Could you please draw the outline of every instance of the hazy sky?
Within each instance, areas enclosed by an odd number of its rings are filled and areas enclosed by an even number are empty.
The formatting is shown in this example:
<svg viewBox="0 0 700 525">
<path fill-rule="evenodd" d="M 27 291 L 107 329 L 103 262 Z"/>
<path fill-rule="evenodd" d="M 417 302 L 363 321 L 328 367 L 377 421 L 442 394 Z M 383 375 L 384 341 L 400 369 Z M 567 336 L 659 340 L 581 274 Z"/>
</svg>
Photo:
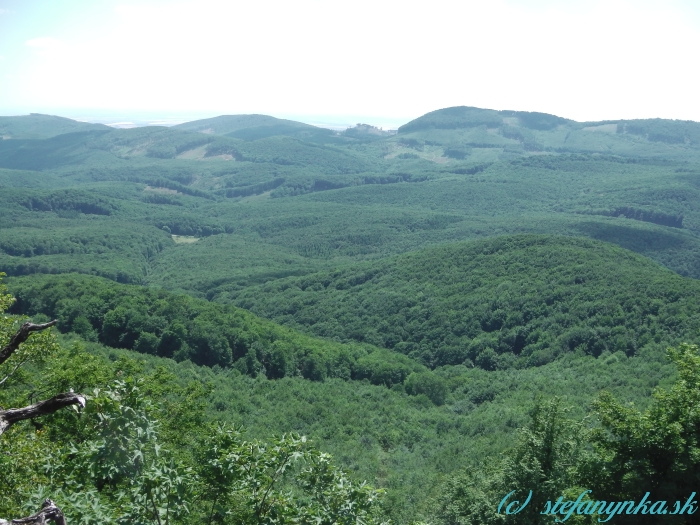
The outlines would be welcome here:
<svg viewBox="0 0 700 525">
<path fill-rule="evenodd" d="M 315 122 L 362 121 L 384 126 L 404 122 L 432 110 L 457 105 L 547 112 L 578 120 L 661 117 L 700 121 L 700 77 L 697 54 L 700 49 L 700 0 L 626 1 L 478 0 L 413 2 L 409 0 L 227 0 L 166 1 L 60 0 L 0 0 L 0 114 L 51 113 L 69 116 L 159 119 L 239 113 L 262 113 Z"/>
</svg>

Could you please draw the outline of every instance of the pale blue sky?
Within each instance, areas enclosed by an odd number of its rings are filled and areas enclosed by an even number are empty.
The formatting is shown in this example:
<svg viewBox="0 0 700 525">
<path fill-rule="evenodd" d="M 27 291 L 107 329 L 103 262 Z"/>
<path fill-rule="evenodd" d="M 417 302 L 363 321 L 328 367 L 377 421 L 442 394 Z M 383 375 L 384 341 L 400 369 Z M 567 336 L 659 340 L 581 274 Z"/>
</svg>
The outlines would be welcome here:
<svg viewBox="0 0 700 525">
<path fill-rule="evenodd" d="M 180 120 L 231 113 L 262 113 L 324 124 L 350 124 L 361 120 L 390 128 L 434 109 L 456 105 L 549 112 L 578 120 L 658 117 L 699 120 L 697 52 L 700 47 L 700 1 L 607 1 L 504 0 L 411 2 L 406 0 L 232 0 L 139 1 L 113 0 L 0 0 L 0 115 L 42 112 L 75 117 L 120 121 Z"/>
</svg>

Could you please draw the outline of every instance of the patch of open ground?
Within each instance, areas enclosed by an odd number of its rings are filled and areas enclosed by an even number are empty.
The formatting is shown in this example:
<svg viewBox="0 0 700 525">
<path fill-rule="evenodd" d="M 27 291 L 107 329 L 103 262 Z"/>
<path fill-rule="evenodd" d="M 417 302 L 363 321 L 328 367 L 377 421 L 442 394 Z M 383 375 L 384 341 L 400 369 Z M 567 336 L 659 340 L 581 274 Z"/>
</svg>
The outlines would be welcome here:
<svg viewBox="0 0 700 525">
<path fill-rule="evenodd" d="M 144 189 L 143 191 L 150 191 L 159 193 L 170 194 L 182 194 L 182 193 L 176 190 L 174 190 L 162 187 L 152 187 L 147 185 Z"/>
<path fill-rule="evenodd" d="M 229 154 L 207 156 L 208 145 L 207 144 L 185 151 L 176 156 L 177 159 L 194 160 L 205 161 L 216 160 L 224 160 L 228 161 L 233 159 L 233 156 Z"/>
<path fill-rule="evenodd" d="M 198 160 L 203 158 L 206 154 L 208 145 L 206 144 L 199 147 L 189 150 L 183 152 L 176 156 L 177 159 L 187 159 Z"/>
<path fill-rule="evenodd" d="M 175 243 L 182 244 L 188 244 L 196 242 L 200 239 L 199 238 L 192 236 L 184 236 L 172 234 L 171 236 L 173 239 Z"/>
</svg>

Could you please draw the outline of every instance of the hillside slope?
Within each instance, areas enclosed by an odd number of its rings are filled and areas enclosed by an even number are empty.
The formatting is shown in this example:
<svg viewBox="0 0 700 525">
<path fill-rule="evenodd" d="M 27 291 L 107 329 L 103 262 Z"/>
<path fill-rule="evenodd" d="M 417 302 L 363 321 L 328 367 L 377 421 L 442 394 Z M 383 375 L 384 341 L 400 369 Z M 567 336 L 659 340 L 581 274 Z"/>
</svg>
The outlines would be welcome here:
<svg viewBox="0 0 700 525">
<path fill-rule="evenodd" d="M 493 369 L 541 365 L 569 352 L 598 356 L 605 351 L 633 355 L 647 346 L 666 345 L 694 336 L 700 325 L 700 281 L 680 277 L 640 256 L 614 246 L 585 239 L 548 236 L 513 236 L 442 246 L 335 271 L 283 279 L 219 297 L 268 318 L 315 335 L 342 341 L 363 341 L 396 350 L 433 367 L 462 364 Z"/>
<path fill-rule="evenodd" d="M 224 135 L 246 129 L 264 127 L 271 127 L 284 125 L 290 128 L 299 129 L 314 128 L 314 126 L 290 120 L 276 118 L 271 116 L 258 114 L 242 114 L 238 115 L 223 115 L 211 118 L 197 120 L 176 125 L 172 128 L 187 131 L 191 131 L 208 134 Z"/>
<path fill-rule="evenodd" d="M 320 143 L 293 136 L 277 135 L 251 140 L 155 126 L 128 130 L 105 129 L 68 133 L 45 139 L 0 140 L 0 267 L 12 274 L 81 272 L 104 276 L 124 282 L 148 284 L 208 297 L 234 292 L 250 284 L 332 268 L 357 261 L 380 258 L 440 244 L 504 234 L 529 233 L 581 236 L 612 242 L 649 257 L 682 275 L 700 277 L 700 165 L 687 160 L 695 148 L 691 134 L 684 143 L 658 140 L 652 131 L 642 135 L 601 130 L 578 130 L 599 141 L 604 154 L 563 152 L 555 149 L 530 150 L 489 123 L 495 117 L 529 133 L 559 133 L 583 124 L 551 116 L 455 108 L 433 112 L 395 136 L 373 135 L 373 140 L 358 139 L 354 142 Z M 236 125 L 243 130 L 280 122 L 256 115 Z M 623 137 L 638 137 L 641 157 L 618 148 Z"/>
<path fill-rule="evenodd" d="M 245 140 L 255 140 L 275 136 L 289 136 L 313 142 L 335 142 L 340 141 L 336 133 L 330 130 L 295 121 L 256 114 L 243 114 L 241 115 L 226 115 L 184 123 L 174 126 L 175 129 L 197 132 L 207 134 L 222 135 Z"/>
<path fill-rule="evenodd" d="M 0 139 L 37 139 L 50 138 L 58 135 L 82 131 L 101 130 L 107 130 L 112 129 L 105 125 L 80 122 L 70 119 L 57 116 L 33 113 L 29 115 L 17 116 L 0 116 Z"/>
<path fill-rule="evenodd" d="M 166 332 L 172 341 L 184 334 L 197 348 L 207 335 L 216 347 L 216 328 L 226 337 L 233 334 L 256 350 L 269 349 L 270 324 L 232 308 L 204 307 L 201 301 L 69 275 L 48 280 L 13 279 L 24 305 L 59 314 L 61 329 L 80 332 L 88 341 L 78 339 L 75 333 L 62 337 L 63 348 L 55 352 L 41 375 L 30 374 L 3 386 L 3 406 L 15 406 L 13 400 L 6 404 L 8 389 L 24 402 L 40 389 L 76 387 L 81 392 L 107 388 L 112 378 L 131 385 L 139 377 L 139 390 L 163 416 L 159 437 L 175 436 L 174 448 L 184 456 L 192 455 L 209 430 L 224 423 L 247 427 L 246 438 L 267 440 L 292 431 L 306 435 L 358 478 L 388 490 L 383 505 L 390 517 L 400 524 L 415 523 L 416 516 L 431 514 L 431 496 L 438 494 L 443 477 L 463 469 L 478 469 L 512 445 L 515 430 L 525 424 L 536 397 L 556 395 L 573 405 L 571 414 L 579 418 L 588 412 L 590 399 L 603 387 L 623 399 L 644 407 L 652 388 L 671 379 L 674 371 L 661 352 L 645 352 L 629 358 L 623 353 L 605 352 L 598 357 L 569 354 L 556 362 L 532 369 L 489 371 L 461 366 L 444 367 L 432 374 L 417 366 L 403 383 L 373 385 L 369 376 L 356 381 L 348 377 L 325 378 L 291 375 L 270 380 L 260 367 L 241 374 L 243 358 L 231 368 L 198 366 L 187 360 L 181 362 L 90 342 L 95 334 L 88 318 L 107 310 L 99 336 L 109 335 L 108 343 L 127 346 L 131 339 L 129 328 L 169 326 Z M 76 415 L 68 411 L 41 419 L 43 437 L 65 434 L 65 429 L 74 425 Z M 390 352 L 376 350 L 366 355 L 364 363 L 385 374 L 393 369 Z M 277 329 L 279 347 L 289 343 L 290 330 Z M 311 339 L 297 336 L 295 353 L 304 349 Z M 115 330 L 126 313 L 128 320 L 126 331 Z M 36 439 L 36 427 L 26 425 L 26 434 Z M 343 345 L 321 342 L 318 348 L 332 349 Z M 143 351 L 148 345 L 145 339 L 136 350 Z M 39 323 L 47 318 L 38 313 L 34 320 Z M 399 356 L 399 362 L 411 362 Z"/>
<path fill-rule="evenodd" d="M 698 160 L 700 156 L 700 122 L 662 119 L 618 120 L 595 122 L 578 122 L 545 113 L 503 110 L 499 111 L 463 106 L 435 110 L 400 127 L 396 143 L 401 146 L 415 149 L 437 147 L 442 148 L 445 156 L 459 159 L 468 158 L 497 160 L 538 153 L 594 153 L 649 157 L 660 157 Z"/>
<path fill-rule="evenodd" d="M 132 349 L 141 353 L 191 361 L 200 365 L 234 368 L 245 374 L 256 376 L 260 374 L 272 379 L 297 376 L 313 380 L 332 378 L 367 380 L 373 383 L 389 387 L 403 382 L 411 372 L 426 372 L 423 366 L 404 356 L 368 345 L 346 345 L 330 343 L 295 332 L 235 307 L 214 304 L 187 296 L 142 287 L 119 284 L 96 277 L 71 274 L 62 276 L 50 276 L 11 279 L 9 288 L 17 298 L 11 312 L 16 314 L 43 315 L 59 320 L 58 328 L 65 332 L 72 331 L 89 340 L 98 341 L 110 347 Z"/>
</svg>

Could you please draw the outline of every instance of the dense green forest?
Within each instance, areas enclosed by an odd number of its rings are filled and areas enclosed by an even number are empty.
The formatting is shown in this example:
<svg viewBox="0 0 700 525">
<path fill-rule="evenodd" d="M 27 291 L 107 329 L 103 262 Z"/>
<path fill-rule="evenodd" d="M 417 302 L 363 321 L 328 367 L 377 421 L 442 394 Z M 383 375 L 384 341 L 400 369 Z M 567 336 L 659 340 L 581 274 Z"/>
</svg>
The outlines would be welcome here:
<svg viewBox="0 0 700 525">
<path fill-rule="evenodd" d="M 110 128 L 101 124 L 93 124 L 75 121 L 67 118 L 35 113 L 33 113 L 27 116 L 7 117 L 0 117 L 0 136 L 2 140 L 13 139 L 43 139 L 52 137 L 63 134 L 91 130 L 109 130 Z"/>
<path fill-rule="evenodd" d="M 278 280 L 249 288 L 229 297 L 224 291 L 216 298 L 233 300 L 238 305 L 260 315 L 319 336 L 342 341 L 363 341 L 404 353 L 430 367 L 461 364 L 488 369 L 537 366 L 551 361 L 563 353 L 572 352 L 597 356 L 606 351 L 633 355 L 648 345 L 656 347 L 694 338 L 700 328 L 700 282 L 664 270 L 650 260 L 619 248 L 584 239 L 547 236 L 520 236 L 449 245 L 328 272 Z"/>
<path fill-rule="evenodd" d="M 603 154 L 592 152 L 523 151 L 515 156 L 482 158 L 474 145 L 470 155 L 460 159 L 443 155 L 452 143 L 417 139 L 404 132 L 364 141 L 337 135 L 338 142 L 319 143 L 284 134 L 249 140 L 166 128 L 150 127 L 127 130 L 78 131 L 44 139 L 16 139 L 0 141 L 1 216 L 0 265 L 9 275 L 80 272 L 131 283 L 152 284 L 204 296 L 224 282 L 240 287 L 274 278 L 333 268 L 354 261 L 373 259 L 464 239 L 519 233 L 559 234 L 586 237 L 611 242 L 651 258 L 682 275 L 699 277 L 697 233 L 700 227 L 697 206 L 699 164 L 694 163 L 694 142 L 684 143 L 682 152 L 667 150 L 667 155 L 635 156 L 610 141 Z M 429 128 L 440 133 L 471 133 L 476 127 L 453 129 Z M 195 237 L 197 242 L 177 243 L 170 235 Z M 610 134 L 584 129 L 580 132 L 604 139 Z M 658 144 L 634 135 L 636 141 Z"/>
<path fill-rule="evenodd" d="M 11 288 L 17 290 L 17 299 L 12 308 L 13 313 L 41 314 L 59 321 L 58 328 L 64 332 L 73 332 L 88 340 L 98 341 L 110 347 L 132 349 L 142 353 L 191 361 L 196 364 L 229 368 L 233 366 L 241 372 L 254 376 L 261 374 L 271 379 L 297 375 L 312 380 L 323 380 L 329 377 L 360 380 L 367 379 L 372 383 L 390 387 L 397 383 L 401 384 L 412 372 L 428 373 L 424 367 L 399 354 L 366 345 L 342 345 L 323 342 L 296 333 L 237 308 L 215 304 L 182 295 L 135 286 L 125 287 L 98 278 L 79 275 L 14 280 Z"/>
<path fill-rule="evenodd" d="M 434 111 L 389 133 L 364 123 L 340 132 L 261 115 L 222 116 L 168 128 L 155 126 L 120 130 L 50 116 L 0 117 L 0 267 L 14 300 L 2 294 L 1 348 L 26 314 L 36 323 L 57 319 L 58 340 L 48 332 L 32 335 L 24 349 L 0 365 L 0 409 L 23 406 L 69 389 L 89 395 L 81 416 L 69 409 L 16 425 L 0 437 L 0 517 L 28 516 L 48 497 L 57 501 L 73 523 L 382 523 L 554 523 L 557 516 L 538 513 L 559 497 L 586 502 L 638 500 L 647 492 L 671 506 L 689 497 L 697 480 L 697 400 L 700 390 L 700 358 L 694 345 L 700 332 L 700 123 L 654 119 L 581 123 L 547 114 L 459 107 Z M 513 489 L 533 502 L 519 515 L 497 514 L 498 502 Z M 651 516 L 612 516 L 616 523 L 657 523 Z M 593 523 L 611 516 L 570 515 L 570 523 Z M 679 510 L 664 517 L 667 523 L 695 523 Z"/>
</svg>

